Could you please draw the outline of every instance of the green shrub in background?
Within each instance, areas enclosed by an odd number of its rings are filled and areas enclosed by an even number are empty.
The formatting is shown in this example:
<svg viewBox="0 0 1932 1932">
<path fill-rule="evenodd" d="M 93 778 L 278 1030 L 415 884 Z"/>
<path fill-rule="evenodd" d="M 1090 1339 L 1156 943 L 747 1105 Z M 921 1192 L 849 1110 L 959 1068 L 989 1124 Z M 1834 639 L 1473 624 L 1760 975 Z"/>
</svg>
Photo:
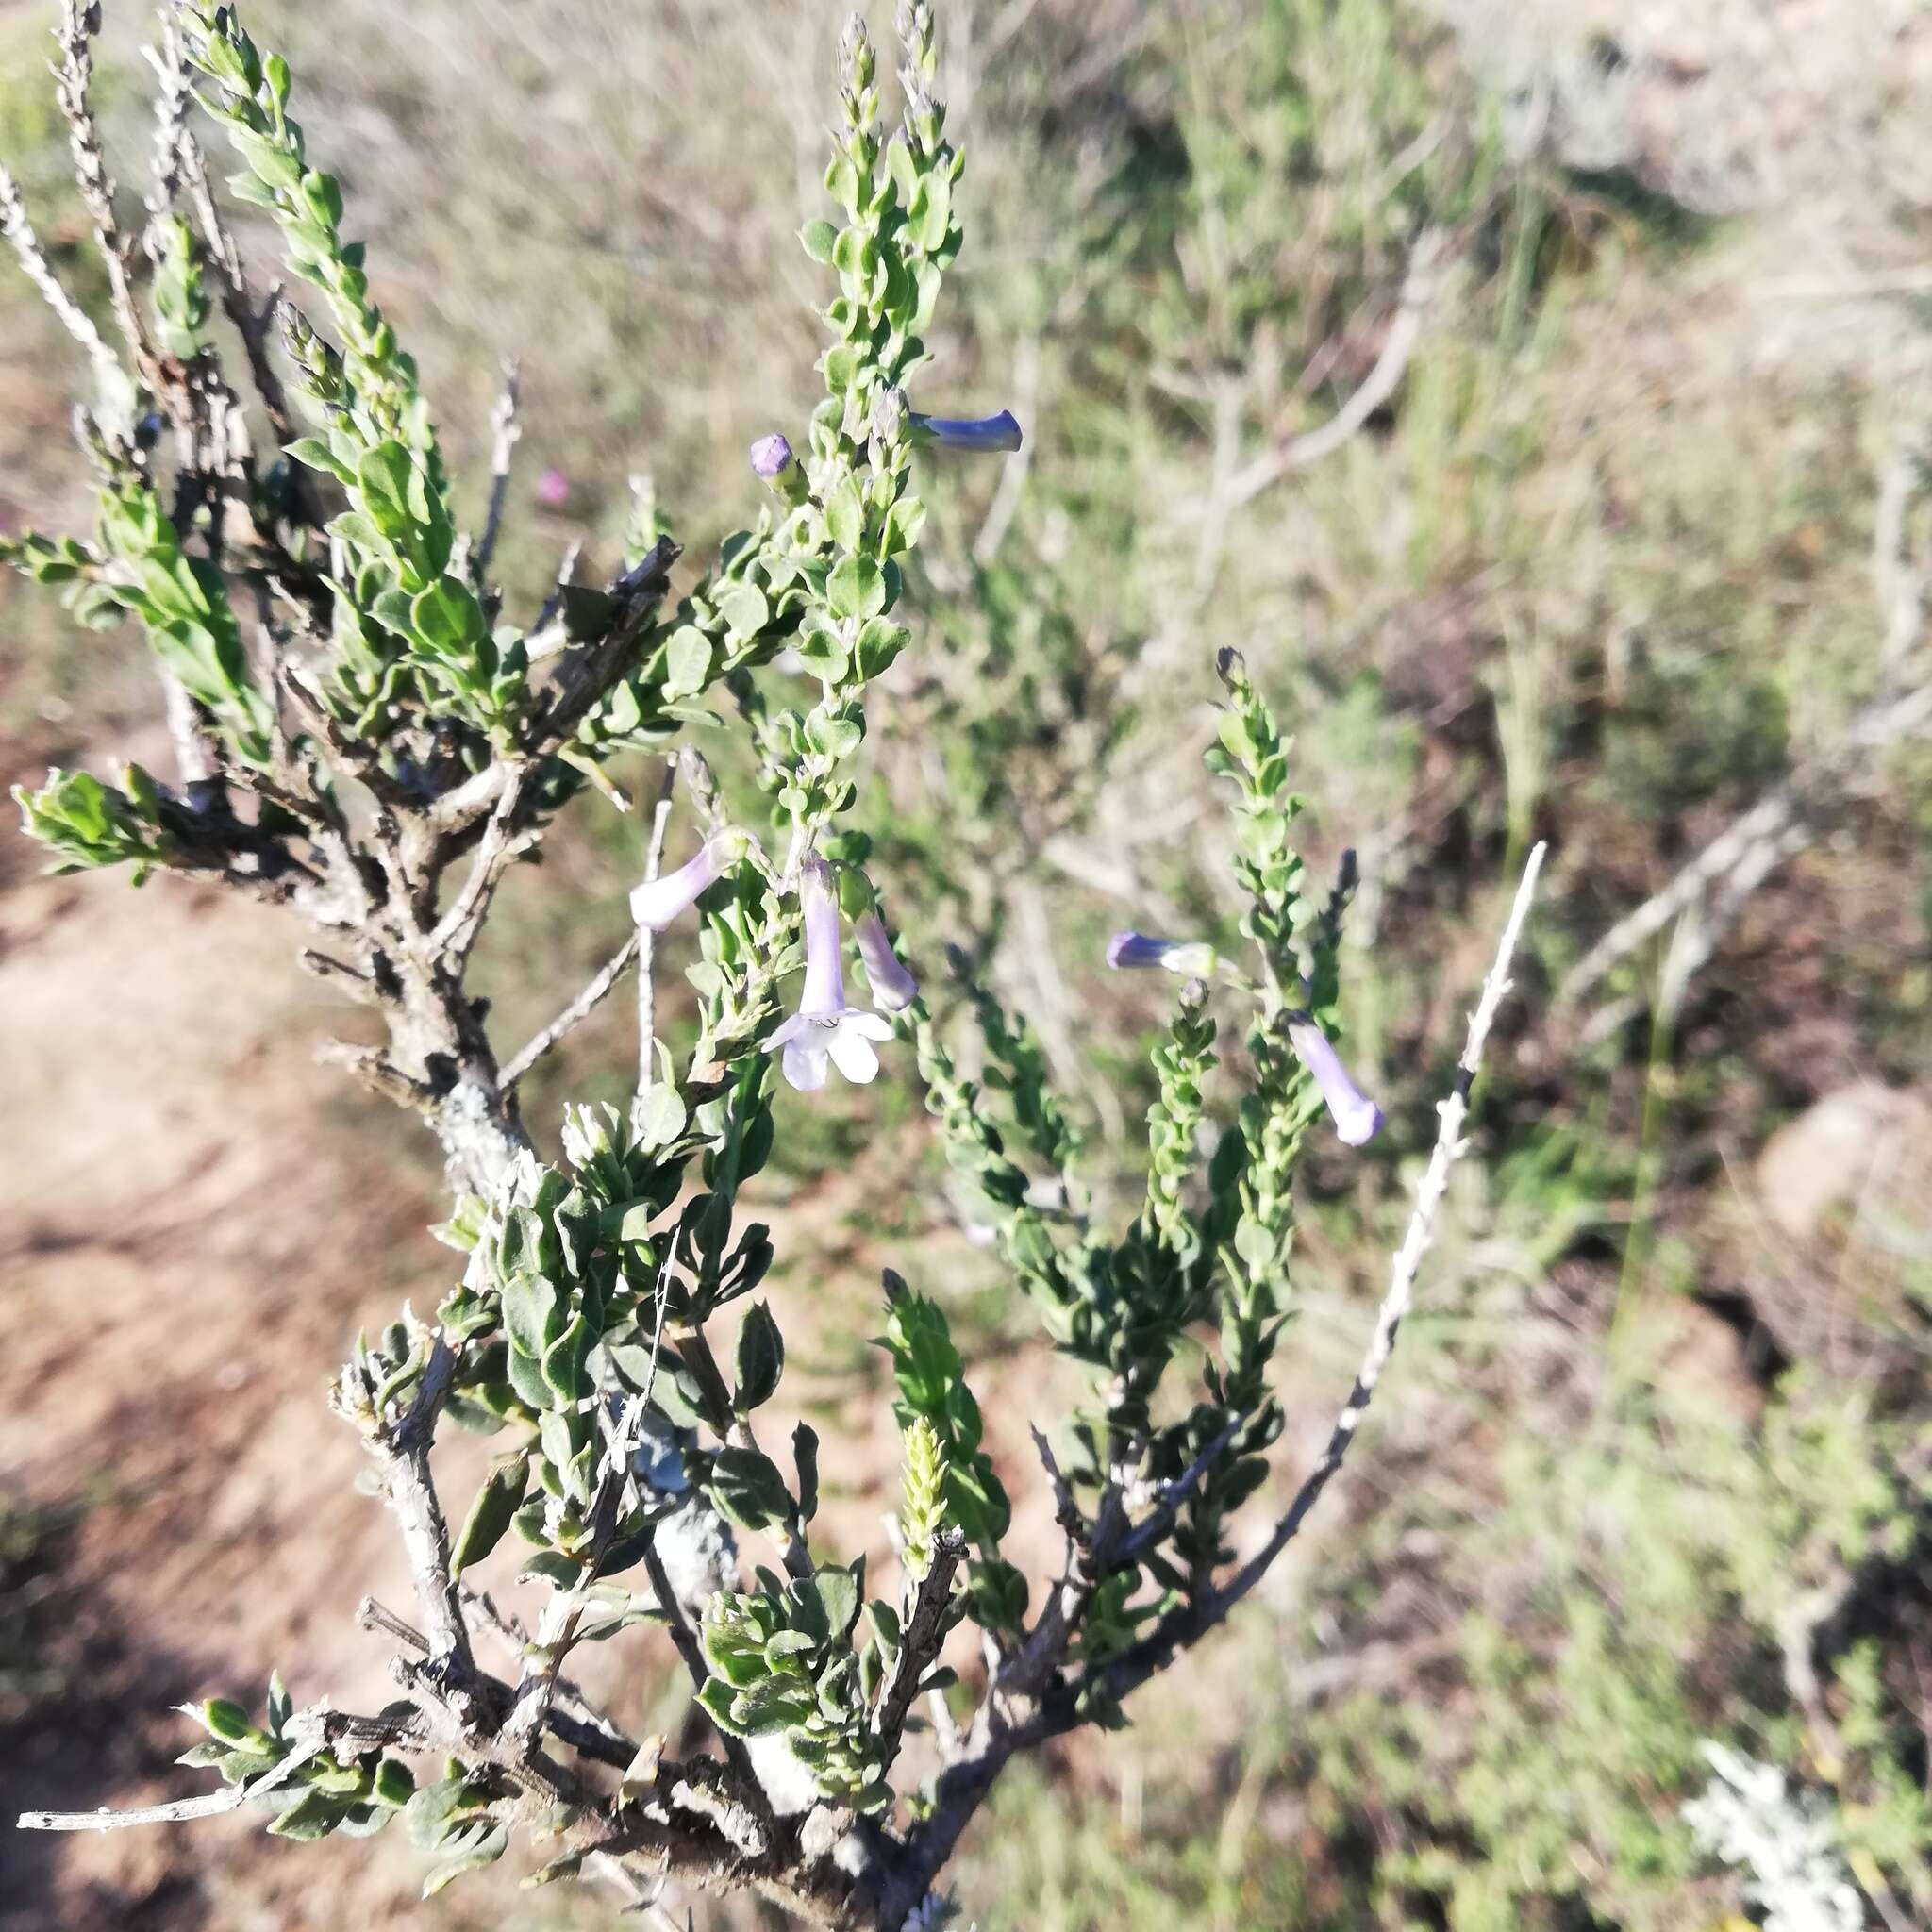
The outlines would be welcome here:
<svg viewBox="0 0 1932 1932">
<path fill-rule="evenodd" d="M 1234 949 L 1241 908 L 1213 884 L 1224 854 L 1176 841 L 1146 799 L 1200 814 L 1191 749 L 1162 724 L 1224 636 L 1307 640 L 1286 665 L 1252 650 L 1265 686 L 1309 716 L 1295 767 L 1341 824 L 1402 809 L 1420 752 L 1401 661 L 1370 648 L 1378 626 L 1436 652 L 1419 608 L 1466 595 L 1500 641 L 1489 678 L 1507 791 L 1468 748 L 1455 806 L 1479 836 L 1548 824 L 1553 771 L 1600 736 L 1604 805 L 1662 815 L 1774 775 L 1811 699 L 1787 694 L 1845 657 L 1843 606 L 1811 593 L 1793 630 L 1781 544 L 1816 504 L 1687 469 L 1636 507 L 1653 540 L 1618 548 L 1607 576 L 1648 624 L 1624 706 L 1595 703 L 1593 536 L 1565 522 L 1551 366 L 1566 318 L 1643 238 L 1590 228 L 1558 172 L 1503 162 L 1495 112 L 1473 99 L 1447 37 L 1404 8 L 1209 8 L 1157 28 L 1119 103 L 1093 103 L 1101 170 L 1058 104 L 974 146 L 975 251 L 1053 229 L 1028 274 L 948 280 L 974 337 L 1030 340 L 1054 427 L 1051 463 L 1032 438 L 1024 517 L 1006 487 L 920 480 L 937 522 L 902 590 L 919 639 L 867 703 L 852 821 L 874 838 L 827 854 L 877 881 L 931 990 L 942 934 L 963 942 L 967 983 L 1007 975 L 947 1068 L 927 1054 L 932 1087 L 1013 1099 L 999 1131 L 1029 1158 L 1028 1209 L 1048 1222 L 1083 1194 L 1097 1214 L 1140 1208 L 1140 1115 L 1161 1095 L 1154 1067 L 1093 1060 L 1020 974 L 1042 893 L 1058 912 L 1072 875 Z M 1520 1387 L 1508 1344 L 1489 1341 L 1439 1372 L 1505 1387 L 1526 1454 L 1498 1456 L 1500 1491 L 1423 1528 L 1437 1553 L 1403 1560 L 1446 1589 L 1449 1657 L 1286 1724 L 1290 1741 L 1254 1745 L 1255 1782 L 1320 1828 L 1243 1832 L 1239 1802 L 1200 1840 L 1185 1805 L 1167 1815 L 1176 1851 L 1098 1833 L 1071 1894 L 1040 1878 L 1064 1923 L 1171 1922 L 1174 1899 L 1232 1923 L 1646 1923 L 1715 1924 L 1723 1908 L 1676 1808 L 1707 1776 L 1697 1740 L 1723 1735 L 1826 1793 L 1876 1909 L 1923 1885 L 1908 1796 L 1919 1759 L 1907 1701 L 1911 1558 L 1850 1529 L 1832 1545 L 1861 1581 L 1816 1634 L 1836 1750 L 1795 1717 L 1775 1607 L 1726 1611 L 1750 1549 L 1776 1563 L 1790 1533 L 1780 1485 L 1832 1487 L 1831 1464 L 1776 1481 L 1737 1479 L 1769 1439 L 1676 1426 L 1661 1471 L 1644 1388 L 1588 1415 Z M 1570 1266 L 1621 1224 L 1633 1177 L 1657 1171 L 1654 1141 L 1635 1166 L 1623 1069 L 1598 1046 L 1546 1124 L 1544 1091 L 1515 1116 L 1494 1223 L 1537 1274 Z M 461 709 L 460 728 L 488 742 L 494 664 L 459 596 L 419 631 L 413 599 L 400 625 L 335 639 L 349 695 Z M 1370 375 L 1420 234 L 1435 229 L 1456 251 L 1391 417 L 1302 483 L 1302 510 L 1249 490 Z M 1432 903 L 1420 939 L 1375 921 L 1350 992 L 1363 1041 L 1408 1091 L 1412 1024 L 1459 906 Z M 258 874 L 242 827 L 169 824 L 173 795 L 143 820 L 134 779 L 61 817 L 115 859 L 168 844 L 175 864 Z M 1846 1392 L 1838 1441 L 1891 1484 L 1895 1524 L 1912 1521 L 1910 1394 L 1894 1383 L 1866 1411 Z M 1727 1091 L 1721 1062 L 1669 1069 L 1652 1073 L 1680 1145 Z M 1336 1560 L 1307 1583 L 1311 1617 L 1390 1600 L 1381 1568 Z M 1735 568 L 1692 596 L 1677 551 L 1683 519 L 1728 526 Z M 1140 118 L 1134 77 L 1164 61 L 1190 77 L 1173 119 Z M 734 823 L 766 812 L 757 758 L 719 757 Z M 974 1135 L 955 1198 L 982 1229 L 1003 1223 Z M 545 768 L 543 806 L 607 771 L 617 739 Z M 795 1121 L 770 1158 L 810 1168 L 816 1144 L 858 1130 Z M 1059 944 L 1097 958 L 1109 922 L 1090 901 Z M 403 771 L 477 751 L 441 732 L 404 746 Z M 1620 1533 L 1608 1498 L 1658 1509 L 1670 1534 Z M 669 675 L 628 744 L 680 720 Z M 1566 1477 L 1594 1489 L 1606 1471 L 1652 1470 L 1582 1509 Z M 1304 1239 L 1346 1238 L 1347 1208 L 1320 1202 Z M 1057 1128 L 1044 1097 L 1048 1069 L 1078 1086 Z M 1070 1197 L 1052 1181 L 1083 1131 L 1090 1150 Z M 1736 630 L 1738 660 L 1707 658 L 1711 628 Z M 920 778 L 937 758 L 949 782 L 943 812 Z M 1025 1880 L 996 1909 L 1035 1924 Z M 562 610 L 562 649 L 584 644 L 583 613 Z"/>
</svg>

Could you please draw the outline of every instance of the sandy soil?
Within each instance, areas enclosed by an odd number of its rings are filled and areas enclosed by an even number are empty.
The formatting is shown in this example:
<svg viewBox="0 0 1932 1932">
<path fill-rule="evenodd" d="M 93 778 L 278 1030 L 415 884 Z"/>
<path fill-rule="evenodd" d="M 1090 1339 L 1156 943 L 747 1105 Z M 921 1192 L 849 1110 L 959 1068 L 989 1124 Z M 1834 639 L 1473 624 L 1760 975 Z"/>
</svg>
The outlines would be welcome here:
<svg viewBox="0 0 1932 1932">
<path fill-rule="evenodd" d="M 119 881 L 14 878 L 0 904 L 0 1295 L 8 1344 L 0 1354 L 0 1485 L 41 1505 L 82 1504 L 39 1622 L 68 1694 L 0 1746 L 0 1809 L 157 1802 L 198 1790 L 201 1779 L 169 1762 L 192 1739 L 168 1704 L 222 1690 L 257 1701 L 268 1669 L 281 1662 L 298 1694 L 383 1699 L 382 1655 L 343 1613 L 365 1589 L 406 1604 L 404 1574 L 381 1510 L 352 1489 L 360 1451 L 322 1408 L 327 1376 L 358 1324 L 385 1319 L 408 1283 L 434 1290 L 429 1164 L 399 1158 L 395 1124 L 358 1115 L 309 1052 L 326 1019 L 293 969 L 290 928 L 259 908 L 165 879 L 136 895 Z M 375 1924 L 415 1892 L 412 1866 L 393 1856 L 344 1861 L 322 1847 L 263 1847 L 256 1822 L 224 1818 L 185 1830 L 41 1838 L 0 1835 L 0 1922 L 32 1932 L 126 1925 L 308 1924 L 304 1892 L 319 1880 Z"/>
</svg>

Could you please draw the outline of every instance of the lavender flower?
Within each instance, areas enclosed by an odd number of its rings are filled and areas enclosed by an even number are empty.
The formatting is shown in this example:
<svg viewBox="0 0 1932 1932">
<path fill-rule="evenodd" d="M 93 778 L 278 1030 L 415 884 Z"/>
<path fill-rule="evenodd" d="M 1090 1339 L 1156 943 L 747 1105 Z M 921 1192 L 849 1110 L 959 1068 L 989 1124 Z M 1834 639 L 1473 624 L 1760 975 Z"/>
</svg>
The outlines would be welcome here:
<svg viewBox="0 0 1932 1932">
<path fill-rule="evenodd" d="M 764 481 L 773 482 L 779 478 L 793 461 L 793 453 L 788 440 L 782 434 L 773 433 L 751 444 L 749 454 L 751 466 L 755 474 Z"/>
<path fill-rule="evenodd" d="M 874 1007 L 887 1013 L 895 1013 L 908 1007 L 919 996 L 916 978 L 897 956 L 884 924 L 875 910 L 866 913 L 857 924 L 857 944 L 867 976 Z"/>
<path fill-rule="evenodd" d="M 725 830 L 712 834 L 691 860 L 672 873 L 641 884 L 629 896 L 633 921 L 641 927 L 659 932 L 689 909 L 708 888 L 743 858 L 749 842 L 743 832 Z"/>
<path fill-rule="evenodd" d="M 799 1091 L 814 1091 L 824 1086 L 828 1061 L 855 1085 L 871 1083 L 879 1068 L 873 1042 L 891 1038 L 891 1022 L 846 1004 L 841 969 L 839 908 L 830 868 L 815 856 L 805 861 L 801 887 L 806 932 L 806 977 L 799 1010 L 765 1041 L 767 1051 L 783 1049 L 782 1071 L 786 1081 Z"/>
<path fill-rule="evenodd" d="M 938 418 L 912 413 L 908 422 L 941 448 L 993 453 L 1007 453 L 1018 450 L 1022 443 L 1021 426 L 1008 409 L 995 416 L 968 420 Z"/>
<path fill-rule="evenodd" d="M 1205 976 L 1214 973 L 1219 959 L 1214 948 L 1205 942 L 1174 941 L 1124 930 L 1113 935 L 1107 951 L 1108 965 L 1116 969 L 1159 968 L 1180 974 Z"/>
<path fill-rule="evenodd" d="M 1339 1138 L 1348 1146 L 1360 1147 L 1373 1140 L 1385 1122 L 1381 1108 L 1357 1088 L 1331 1042 L 1307 1012 L 1289 1016 L 1288 1028 L 1291 1044 L 1319 1087 Z"/>
</svg>

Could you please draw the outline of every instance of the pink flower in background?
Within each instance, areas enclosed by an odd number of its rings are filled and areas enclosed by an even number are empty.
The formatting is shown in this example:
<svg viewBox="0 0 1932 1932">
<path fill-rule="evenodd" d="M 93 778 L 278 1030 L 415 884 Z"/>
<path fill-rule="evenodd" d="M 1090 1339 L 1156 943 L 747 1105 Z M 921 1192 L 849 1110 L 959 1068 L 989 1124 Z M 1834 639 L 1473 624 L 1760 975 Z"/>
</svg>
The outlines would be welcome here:
<svg viewBox="0 0 1932 1932">
<path fill-rule="evenodd" d="M 534 491 L 536 500 L 542 507 L 549 509 L 559 509 L 565 507 L 571 494 L 571 481 L 565 473 L 554 466 L 542 471 L 535 481 Z"/>
</svg>

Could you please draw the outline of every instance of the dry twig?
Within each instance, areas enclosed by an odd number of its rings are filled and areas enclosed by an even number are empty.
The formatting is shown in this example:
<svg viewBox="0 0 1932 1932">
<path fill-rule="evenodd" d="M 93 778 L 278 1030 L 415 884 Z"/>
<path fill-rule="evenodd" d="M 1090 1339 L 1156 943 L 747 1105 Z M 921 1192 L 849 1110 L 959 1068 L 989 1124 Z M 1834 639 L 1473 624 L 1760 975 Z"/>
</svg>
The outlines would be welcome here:
<svg viewBox="0 0 1932 1932">
<path fill-rule="evenodd" d="M 500 535 L 508 496 L 513 454 L 522 433 L 518 411 L 520 400 L 520 363 L 515 357 L 506 357 L 502 363 L 503 387 L 491 412 L 491 479 L 484 527 L 474 558 L 472 576 L 480 587 L 487 578 Z"/>
</svg>

